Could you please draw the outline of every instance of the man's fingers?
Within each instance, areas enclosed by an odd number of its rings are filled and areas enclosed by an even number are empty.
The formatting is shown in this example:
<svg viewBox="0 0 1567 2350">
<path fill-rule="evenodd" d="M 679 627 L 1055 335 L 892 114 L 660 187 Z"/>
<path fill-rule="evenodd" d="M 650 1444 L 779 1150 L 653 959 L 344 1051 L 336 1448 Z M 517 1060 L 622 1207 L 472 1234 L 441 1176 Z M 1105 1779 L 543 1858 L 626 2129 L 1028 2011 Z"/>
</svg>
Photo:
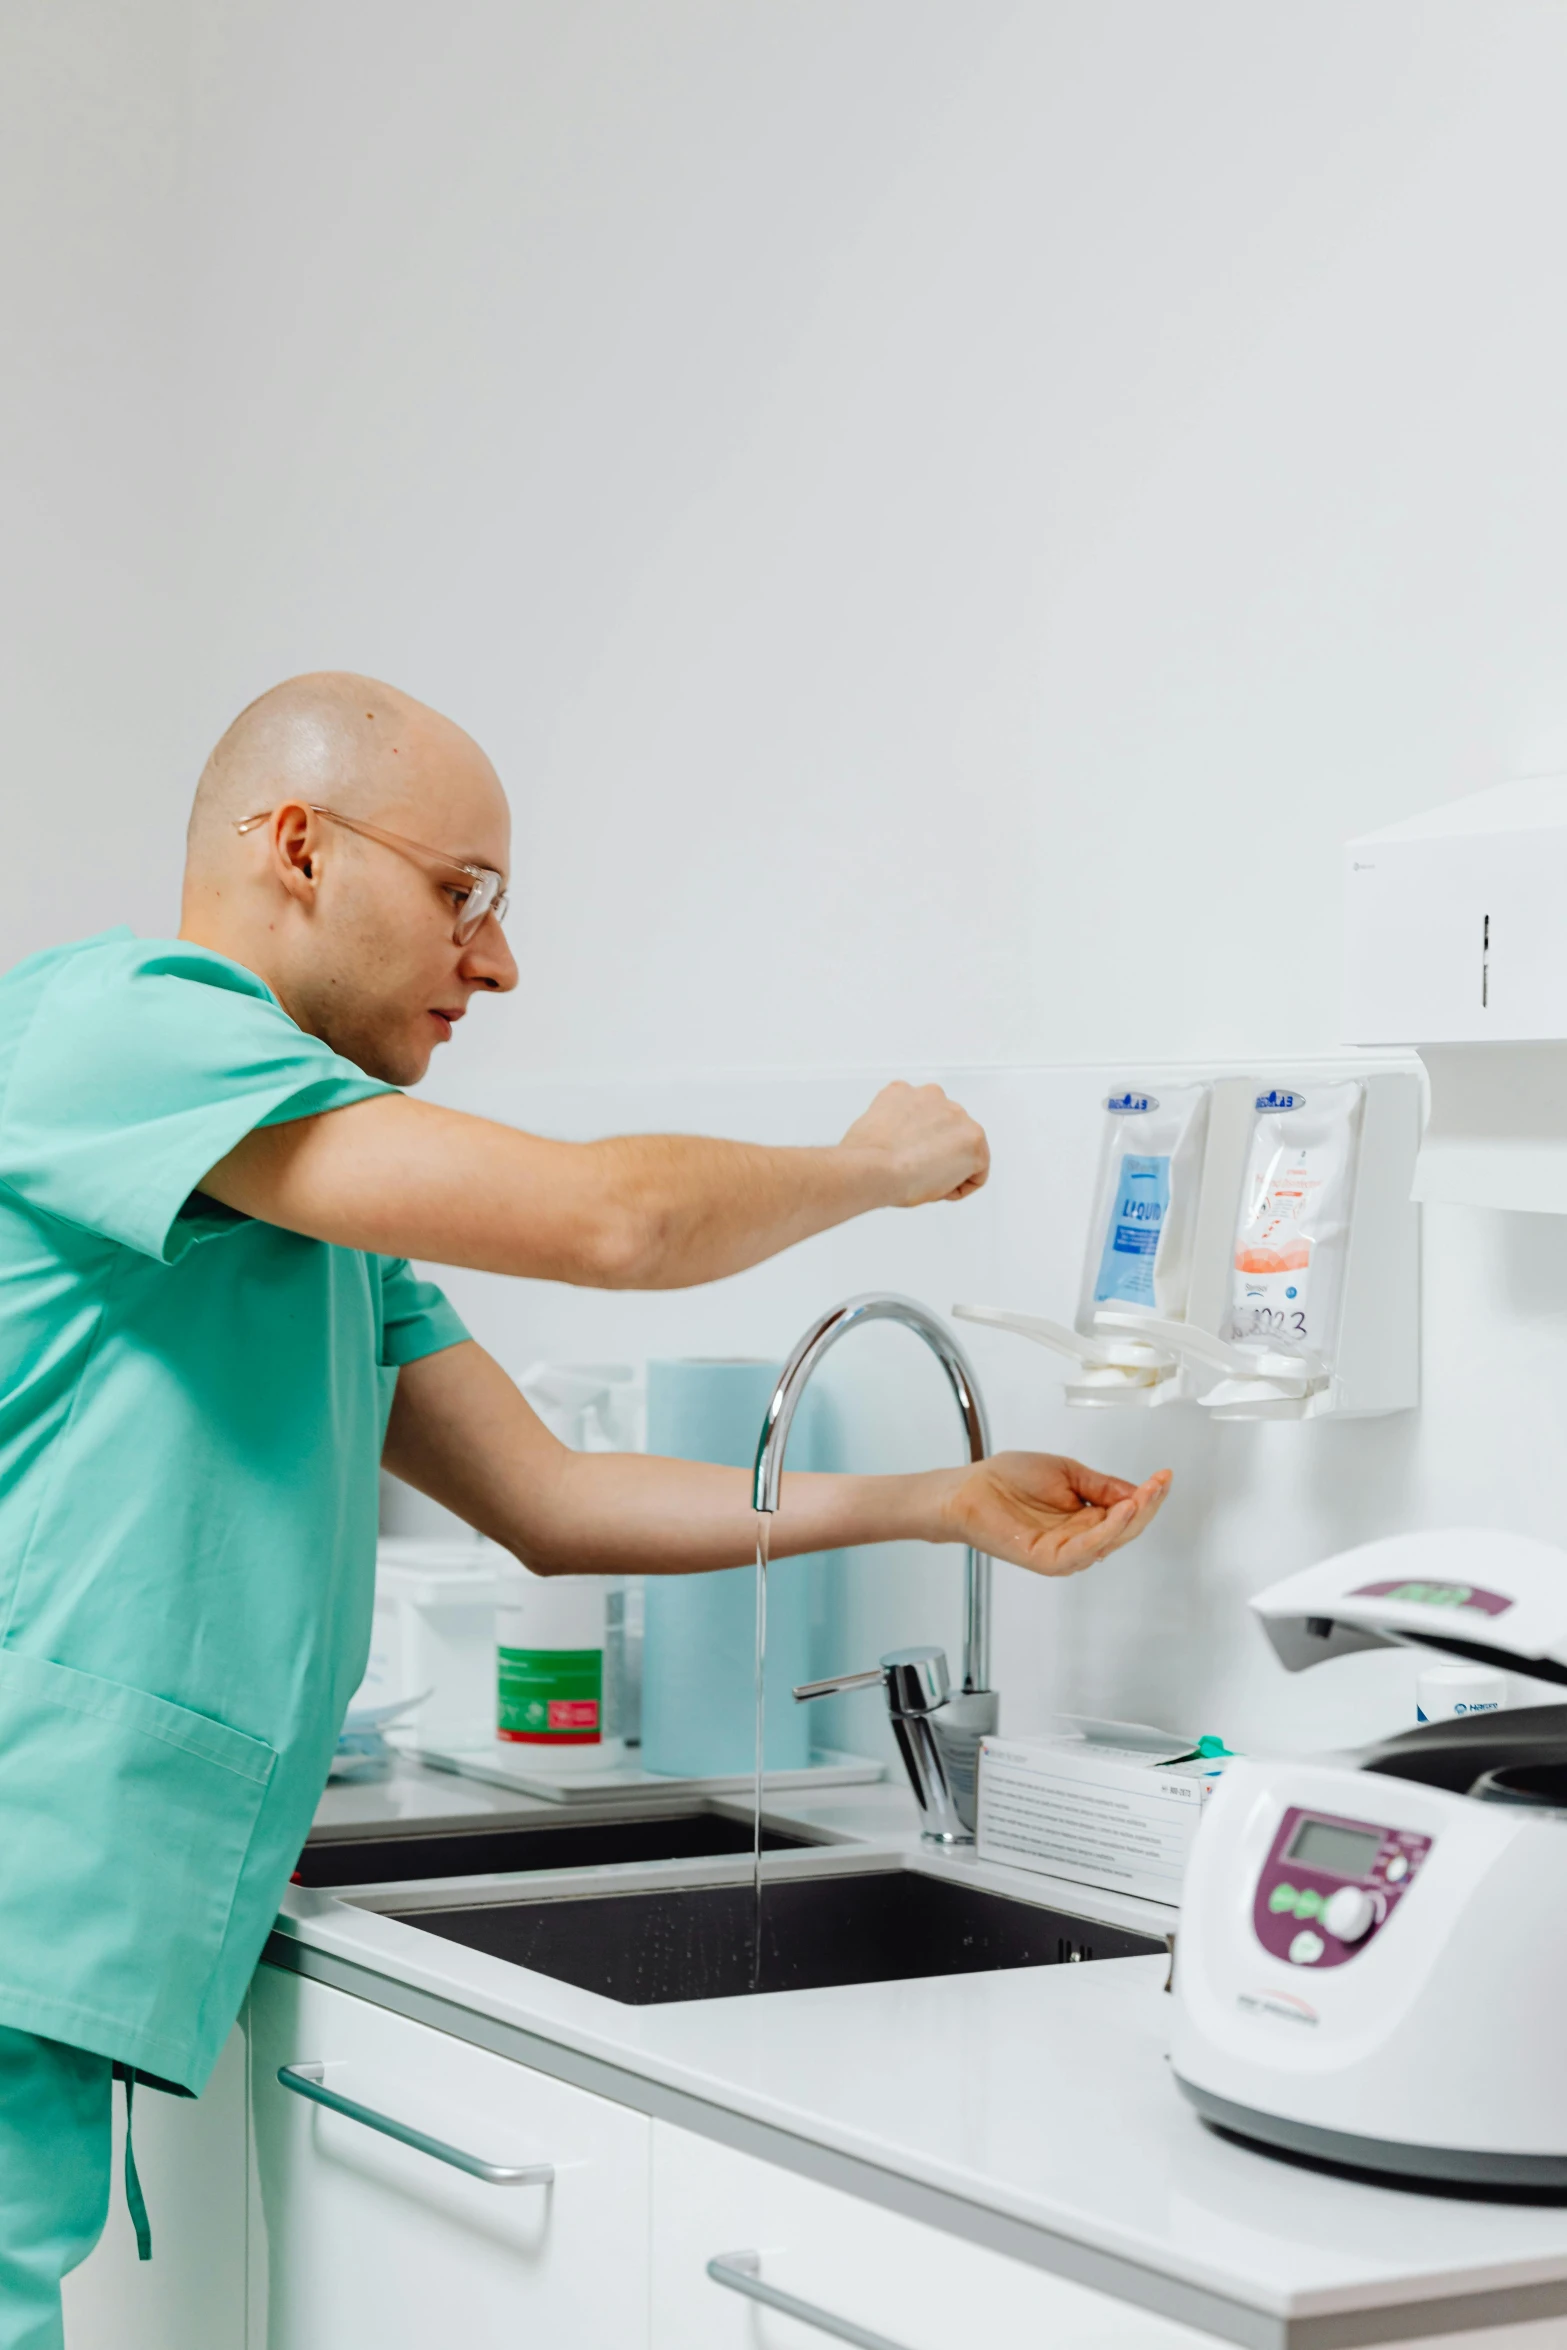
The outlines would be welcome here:
<svg viewBox="0 0 1567 2350">
<path fill-rule="evenodd" d="M 1107 1508 L 1130 1496 L 1137 1490 L 1128 1480 L 1095 1470 L 1075 1460 L 1065 1459 L 1060 1464 L 1075 1490 L 1088 1502 Z"/>
<path fill-rule="evenodd" d="M 1119 1507 L 1127 1513 L 1107 1548 L 1118 1547 L 1141 1534 L 1157 1514 L 1169 1489 L 1172 1473 L 1164 1471 L 1151 1478 Z"/>
<path fill-rule="evenodd" d="M 909 1207 L 941 1199 L 961 1199 L 982 1186 L 989 1173 L 989 1147 L 982 1127 L 935 1084 L 915 1088 L 898 1081 L 884 1088 L 844 1137 L 846 1145 L 878 1153 L 889 1183 L 884 1204 Z"/>
<path fill-rule="evenodd" d="M 1079 1513 L 1082 1520 L 1094 1517 L 1094 1524 L 1079 1523 L 1062 1541 L 1047 1572 L 1074 1573 L 1096 1563 L 1143 1532 L 1159 1510 L 1171 1483 L 1171 1471 L 1161 1471 L 1139 1488 L 1129 1489 L 1100 1514 L 1092 1509 Z"/>
<path fill-rule="evenodd" d="M 1133 1505 L 1130 1498 L 1102 1511 L 1088 1508 L 1079 1513 L 1070 1530 L 1061 1537 L 1045 1572 L 1075 1572 L 1095 1563 L 1117 1545 L 1129 1524 Z"/>
</svg>

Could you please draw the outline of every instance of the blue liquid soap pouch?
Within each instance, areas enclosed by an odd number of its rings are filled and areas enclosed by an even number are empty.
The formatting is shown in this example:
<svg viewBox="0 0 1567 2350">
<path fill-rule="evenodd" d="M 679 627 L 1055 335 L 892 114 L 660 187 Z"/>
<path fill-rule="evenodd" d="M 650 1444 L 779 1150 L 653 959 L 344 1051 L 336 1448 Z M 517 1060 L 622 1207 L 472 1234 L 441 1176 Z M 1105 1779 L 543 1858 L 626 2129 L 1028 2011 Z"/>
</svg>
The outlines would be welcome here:
<svg viewBox="0 0 1567 2350">
<path fill-rule="evenodd" d="M 1133 1086 L 1111 1094 L 1105 1102 L 1105 1132 L 1089 1238 L 1079 1328 L 1091 1330 L 1101 1306 L 1179 1319 L 1184 1316 L 1190 1273 L 1191 1242 L 1206 1136 L 1209 1093 L 1205 1085 L 1166 1086 L 1157 1093 Z"/>
<path fill-rule="evenodd" d="M 1119 1159 L 1115 1194 L 1106 1228 L 1095 1296 L 1096 1302 L 1118 1302 L 1155 1310 L 1154 1271 L 1159 1241 L 1170 1199 L 1170 1156 L 1125 1153 Z"/>
</svg>

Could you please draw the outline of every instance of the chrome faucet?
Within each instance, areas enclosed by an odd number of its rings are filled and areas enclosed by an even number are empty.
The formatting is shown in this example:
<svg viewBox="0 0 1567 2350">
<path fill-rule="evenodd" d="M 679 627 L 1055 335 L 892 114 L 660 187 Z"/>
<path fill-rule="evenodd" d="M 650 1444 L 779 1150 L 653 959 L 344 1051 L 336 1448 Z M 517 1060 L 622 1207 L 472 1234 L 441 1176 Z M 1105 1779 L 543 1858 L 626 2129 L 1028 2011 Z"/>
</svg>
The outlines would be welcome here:
<svg viewBox="0 0 1567 2350">
<path fill-rule="evenodd" d="M 841 1675 L 796 1687 L 793 1694 L 799 1702 L 875 1685 L 884 1687 L 894 1734 L 920 1814 L 922 1840 L 948 1845 L 974 1842 L 974 1764 L 979 1732 L 973 1733 L 973 1753 L 953 1755 L 951 1738 L 942 1736 L 942 1717 L 953 1704 L 946 1655 L 940 1648 L 918 1647 L 886 1654 L 875 1670 Z M 960 1787 L 970 1800 L 960 1809 Z"/>
<path fill-rule="evenodd" d="M 991 1560 L 970 1546 L 965 1557 L 962 1687 L 951 1693 L 945 1654 L 936 1648 L 892 1652 L 875 1670 L 803 1685 L 793 1693 L 799 1701 L 878 1684 L 885 1688 L 893 1727 L 920 1812 L 923 1837 L 944 1844 L 971 1843 L 974 1835 L 979 1740 L 998 1726 L 998 1697 L 989 1687 Z M 819 1319 L 802 1337 L 785 1365 L 765 1416 L 755 1464 L 753 1503 L 758 1513 L 776 1513 L 789 1430 L 802 1393 L 826 1353 L 851 1329 L 882 1319 L 900 1323 L 920 1337 L 942 1363 L 962 1418 L 971 1461 L 985 1458 L 990 1448 L 986 1416 L 972 1369 L 946 1325 L 919 1302 L 893 1294 L 873 1293 L 848 1300 Z"/>
</svg>

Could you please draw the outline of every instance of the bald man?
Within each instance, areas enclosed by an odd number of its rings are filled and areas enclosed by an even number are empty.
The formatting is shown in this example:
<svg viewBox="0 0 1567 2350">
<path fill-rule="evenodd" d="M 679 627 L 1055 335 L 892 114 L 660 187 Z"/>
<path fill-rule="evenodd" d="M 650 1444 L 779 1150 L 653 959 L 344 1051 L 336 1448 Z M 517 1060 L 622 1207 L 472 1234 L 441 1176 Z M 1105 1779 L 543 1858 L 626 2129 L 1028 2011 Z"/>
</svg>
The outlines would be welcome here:
<svg viewBox="0 0 1567 2350">
<path fill-rule="evenodd" d="M 58 2281 L 94 2243 L 107 2208 L 111 2071 L 199 2092 L 231 2024 L 304 1837 L 368 1646 L 381 1463 L 545 1574 L 729 1568 L 751 1555 L 748 1479 L 741 1471 L 638 1456 L 578 1455 L 558 1445 L 410 1258 L 601 1287 L 670 1288 L 720 1278 L 868 1209 L 964 1198 L 988 1172 L 983 1132 L 936 1088 L 888 1087 L 837 1145 L 785 1150 L 671 1135 L 564 1144 L 404 1098 L 480 994 L 510 992 L 518 976 L 502 927 L 511 855 L 507 802 L 488 759 L 458 727 L 413 700 L 362 677 L 294 679 L 250 705 L 215 748 L 194 797 L 180 937 L 149 941 L 116 931 L 32 957 L 0 987 L 0 1741 L 0 2350 L 50 2350 L 61 2341 Z M 1075 1572 L 1142 1530 L 1163 1498 L 1164 1474 L 1137 1489 L 1048 1455 L 1006 1454 L 975 1467 L 896 1477 L 790 1476 L 772 1540 L 775 1556 L 904 1538 L 969 1543 L 1047 1575 Z"/>
</svg>

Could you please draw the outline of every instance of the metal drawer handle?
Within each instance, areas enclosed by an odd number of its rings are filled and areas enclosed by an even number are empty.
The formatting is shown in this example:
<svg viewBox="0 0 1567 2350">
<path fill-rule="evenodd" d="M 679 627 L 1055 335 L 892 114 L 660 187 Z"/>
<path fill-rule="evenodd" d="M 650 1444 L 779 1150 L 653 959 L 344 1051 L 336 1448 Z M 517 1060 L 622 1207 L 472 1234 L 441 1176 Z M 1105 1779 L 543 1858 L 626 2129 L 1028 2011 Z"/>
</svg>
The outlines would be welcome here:
<svg viewBox="0 0 1567 2350">
<path fill-rule="evenodd" d="M 705 2266 L 711 2281 L 861 2350 L 905 2350 L 903 2345 L 762 2281 L 760 2274 L 761 2254 L 754 2250 L 742 2250 L 712 2257 Z"/>
<path fill-rule="evenodd" d="M 276 2074 L 282 2087 L 484 2182 L 500 2186 L 549 2185 L 555 2180 L 555 2165 L 547 2162 L 524 2165 L 507 2165 L 488 2162 L 332 2090 L 324 2085 L 325 2064 L 320 2062 L 285 2065 Z"/>
</svg>

